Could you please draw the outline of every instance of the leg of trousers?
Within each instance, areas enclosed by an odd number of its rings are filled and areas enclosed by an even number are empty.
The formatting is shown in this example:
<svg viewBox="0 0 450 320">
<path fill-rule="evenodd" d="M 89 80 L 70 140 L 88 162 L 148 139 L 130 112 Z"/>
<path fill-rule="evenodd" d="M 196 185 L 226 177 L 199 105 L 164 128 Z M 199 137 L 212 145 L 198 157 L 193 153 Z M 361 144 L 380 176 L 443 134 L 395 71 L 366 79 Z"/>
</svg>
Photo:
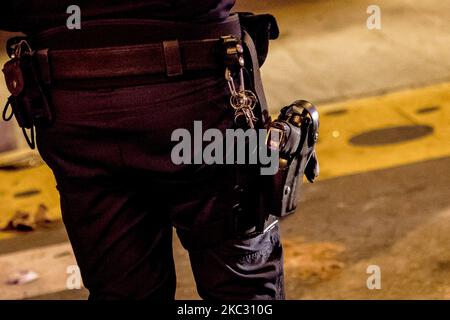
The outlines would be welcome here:
<svg viewBox="0 0 450 320">
<path fill-rule="evenodd" d="M 139 86 L 104 89 L 51 89 L 51 95 L 56 121 L 51 127 L 37 130 L 37 142 L 40 153 L 55 175 L 60 196 L 63 219 L 80 268 L 85 286 L 90 290 L 90 299 L 174 299 L 176 280 L 172 249 L 172 226 L 176 228 L 180 235 L 194 227 L 206 225 L 222 219 L 231 212 L 233 205 L 245 202 L 246 214 L 252 217 L 252 202 L 250 189 L 257 187 L 253 171 L 241 169 L 234 165 L 174 165 L 171 159 L 171 151 L 176 142 L 170 141 L 173 130 L 183 127 L 192 132 L 194 121 L 202 121 L 203 129 L 217 128 L 223 131 L 233 126 L 233 113 L 229 108 L 226 84 L 222 78 L 207 77 L 199 79 Z M 278 226 L 269 231 L 253 238 L 233 237 L 212 248 L 198 250 L 184 245 L 189 252 L 198 291 L 202 298 L 215 300 L 230 299 L 284 299 L 282 255 Z M 239 195 L 235 191 L 238 181 L 241 185 Z"/>
</svg>

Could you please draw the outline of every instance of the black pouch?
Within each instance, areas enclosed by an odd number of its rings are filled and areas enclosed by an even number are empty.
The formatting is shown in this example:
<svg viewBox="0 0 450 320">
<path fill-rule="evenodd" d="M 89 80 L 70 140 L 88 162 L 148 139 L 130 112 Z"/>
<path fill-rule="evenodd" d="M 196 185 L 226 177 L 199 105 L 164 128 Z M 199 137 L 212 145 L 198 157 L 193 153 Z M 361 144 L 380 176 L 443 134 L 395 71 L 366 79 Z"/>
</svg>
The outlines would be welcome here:
<svg viewBox="0 0 450 320">
<path fill-rule="evenodd" d="M 53 119 L 48 99 L 39 80 L 33 61 L 33 52 L 26 52 L 14 57 L 4 65 L 3 71 L 7 87 L 11 94 L 3 111 L 3 120 L 8 121 L 14 116 L 22 129 L 29 145 L 33 149 L 35 148 L 33 128 L 46 126 L 50 125 Z M 25 129 L 31 129 L 31 137 L 28 137 Z M 9 107 L 11 107 L 11 111 L 9 113 Z"/>
<path fill-rule="evenodd" d="M 277 39 L 279 36 L 279 30 L 278 25 L 276 19 L 273 15 L 269 14 L 255 14 L 248 12 L 238 12 L 238 14 L 241 26 L 250 36 L 255 44 L 255 48 L 256 47 L 259 65 L 261 67 L 264 63 L 267 57 L 268 53 L 269 45 L 269 41 Z"/>
</svg>

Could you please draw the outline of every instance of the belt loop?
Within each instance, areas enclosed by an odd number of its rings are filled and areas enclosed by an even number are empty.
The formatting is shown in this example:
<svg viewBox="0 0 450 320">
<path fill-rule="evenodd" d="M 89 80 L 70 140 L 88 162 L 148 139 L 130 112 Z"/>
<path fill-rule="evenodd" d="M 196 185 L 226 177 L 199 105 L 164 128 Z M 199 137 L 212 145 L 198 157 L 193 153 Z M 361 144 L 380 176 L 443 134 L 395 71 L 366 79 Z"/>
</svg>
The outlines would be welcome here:
<svg viewBox="0 0 450 320">
<path fill-rule="evenodd" d="M 37 61 L 39 73 L 42 81 L 48 86 L 51 82 L 51 73 L 49 60 L 48 49 L 44 49 L 36 52 L 35 57 L 36 55 L 36 61 Z"/>
<path fill-rule="evenodd" d="M 178 40 L 172 40 L 168 41 L 163 41 L 164 55 L 165 59 L 167 76 L 171 77 L 172 76 L 178 76 L 183 74 L 183 72 L 179 42 Z"/>
</svg>

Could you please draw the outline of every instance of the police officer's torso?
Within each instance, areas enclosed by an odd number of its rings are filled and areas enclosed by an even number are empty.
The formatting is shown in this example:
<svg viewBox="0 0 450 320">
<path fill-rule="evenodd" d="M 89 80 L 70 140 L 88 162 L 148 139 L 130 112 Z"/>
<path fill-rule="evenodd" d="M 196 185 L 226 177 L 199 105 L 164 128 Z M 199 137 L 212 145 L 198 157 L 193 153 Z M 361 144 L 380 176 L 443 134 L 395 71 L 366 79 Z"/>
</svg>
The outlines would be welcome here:
<svg viewBox="0 0 450 320">
<path fill-rule="evenodd" d="M 214 21 L 226 18 L 234 4 L 236 0 L 203 0 L 199 1 L 189 0 L 141 0 L 137 1 L 123 0 L 86 0 L 82 1 L 62 0 L 8 0 L 2 1 L 0 13 L 0 30 L 21 31 L 27 33 L 32 33 L 58 26 L 65 25 L 68 15 L 66 11 L 69 6 L 75 4 L 80 7 L 83 20 L 110 19 L 156 19 L 178 21 Z"/>
</svg>

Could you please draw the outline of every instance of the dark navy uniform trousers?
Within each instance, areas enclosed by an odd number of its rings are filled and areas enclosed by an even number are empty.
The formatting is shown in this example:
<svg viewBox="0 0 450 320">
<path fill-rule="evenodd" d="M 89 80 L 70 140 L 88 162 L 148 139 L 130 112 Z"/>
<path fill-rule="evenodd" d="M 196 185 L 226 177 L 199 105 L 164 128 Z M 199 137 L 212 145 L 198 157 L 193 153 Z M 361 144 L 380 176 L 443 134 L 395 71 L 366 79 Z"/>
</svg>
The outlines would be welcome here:
<svg viewBox="0 0 450 320">
<path fill-rule="evenodd" d="M 202 298 L 212 300 L 235 299 L 284 299 L 282 255 L 278 226 L 263 234 L 249 237 L 234 235 L 211 247 L 191 248 L 184 239 L 184 234 L 194 227 L 204 226 L 224 218 L 237 203 L 250 218 L 256 214 L 253 201 L 254 190 L 258 188 L 257 171 L 232 165 L 173 165 L 170 157 L 172 148 L 177 142 L 170 142 L 173 129 L 182 128 L 192 130 L 194 121 L 202 121 L 204 130 L 211 128 L 225 129 L 233 127 L 233 114 L 228 103 L 229 93 L 223 77 L 211 75 L 168 82 L 159 82 L 129 86 L 125 85 L 92 89 L 72 87 L 51 89 L 51 97 L 56 121 L 51 127 L 37 129 L 37 142 L 40 153 L 55 175 L 60 196 L 63 219 L 81 271 L 84 284 L 90 291 L 90 299 L 173 299 L 175 295 L 176 279 L 172 250 L 172 231 L 174 226 L 189 255 L 199 294 Z"/>
</svg>

